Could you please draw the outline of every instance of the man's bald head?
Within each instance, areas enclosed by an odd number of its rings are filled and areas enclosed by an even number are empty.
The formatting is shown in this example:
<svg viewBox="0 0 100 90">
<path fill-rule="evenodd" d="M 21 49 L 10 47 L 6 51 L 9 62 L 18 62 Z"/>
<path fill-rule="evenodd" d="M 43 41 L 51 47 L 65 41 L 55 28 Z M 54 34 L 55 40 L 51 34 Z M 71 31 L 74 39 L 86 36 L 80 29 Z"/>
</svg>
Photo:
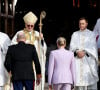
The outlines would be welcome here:
<svg viewBox="0 0 100 90">
<path fill-rule="evenodd" d="M 25 42 L 26 38 L 24 32 L 20 31 L 17 35 L 17 42 L 21 41 Z"/>
</svg>

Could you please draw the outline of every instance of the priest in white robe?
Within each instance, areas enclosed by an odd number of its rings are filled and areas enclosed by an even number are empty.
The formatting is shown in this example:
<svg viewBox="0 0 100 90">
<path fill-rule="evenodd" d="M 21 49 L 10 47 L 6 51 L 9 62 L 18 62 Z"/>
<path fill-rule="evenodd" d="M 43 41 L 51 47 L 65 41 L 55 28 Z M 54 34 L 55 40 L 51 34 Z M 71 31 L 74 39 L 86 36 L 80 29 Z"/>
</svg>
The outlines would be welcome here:
<svg viewBox="0 0 100 90">
<path fill-rule="evenodd" d="M 35 82 L 35 90 L 44 90 L 45 80 L 45 64 L 46 60 L 45 62 L 46 58 L 46 55 L 45 57 L 46 53 L 47 45 L 46 44 L 43 37 L 43 34 L 38 32 L 39 31 L 34 30 L 34 26 L 38 18 L 37 17 L 34 13 L 30 11 L 31 12 L 29 12 L 23 17 L 25 24 L 25 28 L 22 30 L 18 31 L 15 35 L 12 40 L 12 43 L 10 44 L 17 44 L 17 43 L 16 39 L 19 32 L 24 32 L 26 37 L 26 43 L 35 45 L 36 50 L 38 55 L 41 67 L 41 72 L 42 76 L 41 81 L 39 85 L 36 84 L 36 79 Z M 35 74 L 35 80 L 36 78 L 36 72 L 34 72 Z M 33 68 L 36 68 L 34 66 L 34 62 L 33 64 Z"/>
<path fill-rule="evenodd" d="M 95 32 L 97 44 L 97 46 L 100 53 L 100 18 L 98 18 L 93 30 L 94 34 Z"/>
<path fill-rule="evenodd" d="M 97 44 L 98 52 L 99 63 L 98 74 L 100 78 L 100 18 L 98 18 L 93 30 L 94 34 L 95 32 Z M 98 86 L 98 90 L 100 89 L 100 81 L 99 79 Z"/>
<path fill-rule="evenodd" d="M 0 32 L 0 90 L 4 90 L 4 86 L 9 83 L 7 83 L 9 79 L 9 78 L 8 74 L 4 66 L 5 57 L 7 52 L 8 46 L 10 45 L 11 41 L 7 34 Z"/>
<path fill-rule="evenodd" d="M 98 78 L 97 67 L 98 69 L 98 59 L 97 48 L 95 36 L 93 32 L 88 29 L 87 30 L 88 23 L 87 19 L 83 17 L 84 18 L 80 18 L 79 22 L 79 26 L 80 30 L 73 33 L 71 39 L 70 46 L 70 50 L 74 52 L 75 56 L 76 68 L 76 81 L 75 90 L 97 90 L 97 83 L 99 79 Z"/>
</svg>

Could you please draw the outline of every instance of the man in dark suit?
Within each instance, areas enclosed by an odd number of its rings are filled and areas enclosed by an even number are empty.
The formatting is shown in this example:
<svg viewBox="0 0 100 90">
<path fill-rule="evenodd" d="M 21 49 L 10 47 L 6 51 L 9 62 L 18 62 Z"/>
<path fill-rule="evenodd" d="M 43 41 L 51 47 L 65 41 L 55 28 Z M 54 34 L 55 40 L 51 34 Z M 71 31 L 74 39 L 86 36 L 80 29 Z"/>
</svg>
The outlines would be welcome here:
<svg viewBox="0 0 100 90">
<path fill-rule="evenodd" d="M 25 86 L 26 89 L 24 90 L 34 90 L 34 86 L 33 83 L 35 79 L 34 77 L 34 73 L 32 63 L 34 60 L 36 70 L 37 78 L 37 84 L 41 83 L 40 82 L 41 76 L 41 72 L 39 60 L 37 55 L 36 50 L 34 46 L 35 45 L 25 44 L 25 36 L 23 32 L 21 32 L 17 35 L 17 39 L 18 43 L 17 45 L 13 45 L 8 48 L 8 53 L 7 51 L 6 59 L 4 64 L 8 72 L 11 73 L 12 77 L 12 81 L 14 89 L 15 90 L 23 90 L 23 86 Z"/>
</svg>

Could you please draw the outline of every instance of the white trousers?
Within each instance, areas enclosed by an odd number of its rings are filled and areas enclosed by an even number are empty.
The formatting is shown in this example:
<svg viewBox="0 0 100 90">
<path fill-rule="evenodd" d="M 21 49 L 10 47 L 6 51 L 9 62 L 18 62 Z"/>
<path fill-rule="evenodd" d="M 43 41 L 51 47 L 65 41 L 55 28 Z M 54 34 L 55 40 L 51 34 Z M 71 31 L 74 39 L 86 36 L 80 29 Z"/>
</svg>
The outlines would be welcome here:
<svg viewBox="0 0 100 90">
<path fill-rule="evenodd" d="M 71 90 L 71 85 L 69 84 L 55 84 L 57 85 L 53 85 L 54 90 Z"/>
</svg>

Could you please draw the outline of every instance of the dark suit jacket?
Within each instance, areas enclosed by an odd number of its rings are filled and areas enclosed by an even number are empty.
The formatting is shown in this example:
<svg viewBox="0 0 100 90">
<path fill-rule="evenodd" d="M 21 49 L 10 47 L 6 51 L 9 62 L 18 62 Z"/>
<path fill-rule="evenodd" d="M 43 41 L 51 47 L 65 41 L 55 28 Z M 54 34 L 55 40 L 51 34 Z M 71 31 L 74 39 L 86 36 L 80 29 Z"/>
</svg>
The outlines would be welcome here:
<svg viewBox="0 0 100 90">
<path fill-rule="evenodd" d="M 8 72 L 10 72 L 11 70 L 12 76 L 12 80 L 35 80 L 34 75 L 32 64 L 32 61 L 34 61 L 36 70 L 36 74 L 41 74 L 41 72 L 39 60 L 37 55 L 36 50 L 34 46 L 29 44 L 25 44 L 24 42 L 20 42 L 16 45 L 13 45 L 8 48 L 8 53 L 7 51 L 6 59 L 4 64 Z"/>
</svg>

